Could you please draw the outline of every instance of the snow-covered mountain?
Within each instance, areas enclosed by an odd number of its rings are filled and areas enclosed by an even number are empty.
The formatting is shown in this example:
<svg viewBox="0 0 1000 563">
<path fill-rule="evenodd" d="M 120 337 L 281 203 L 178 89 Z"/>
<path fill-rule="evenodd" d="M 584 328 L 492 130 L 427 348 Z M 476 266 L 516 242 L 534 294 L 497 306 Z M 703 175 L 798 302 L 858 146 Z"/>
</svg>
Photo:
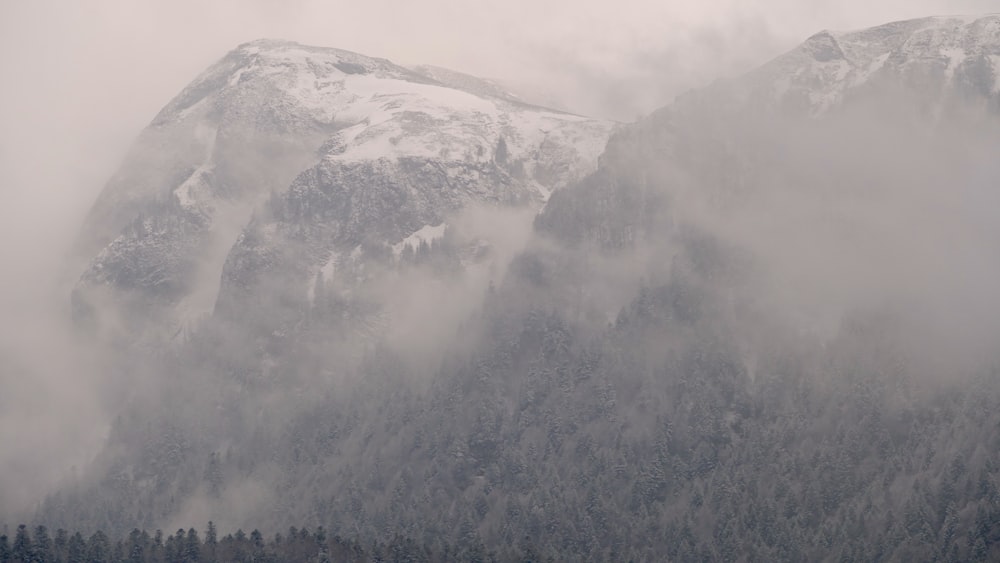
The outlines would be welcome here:
<svg viewBox="0 0 1000 563">
<path fill-rule="evenodd" d="M 355 54 L 278 42 L 244 44 L 199 78 L 158 116 L 94 208 L 81 244 L 95 256 L 77 288 L 78 314 L 121 310 L 125 329 L 149 319 L 171 331 L 194 312 L 213 311 L 213 317 L 147 369 L 162 386 L 135 391 L 91 469 L 41 506 L 42 521 L 126 532 L 136 526 L 171 529 L 211 519 L 229 530 L 317 525 L 368 544 L 396 531 L 478 553 L 522 541 L 538 545 L 537 555 L 581 561 L 758 559 L 763 560 L 923 560 L 947 553 L 953 560 L 997 559 L 998 414 L 996 281 L 1000 275 L 996 219 L 999 17 L 919 19 L 848 33 L 824 32 L 754 71 L 691 93 L 609 136 L 610 124 L 524 105 L 487 81 L 437 69 L 407 69 Z"/>
<path fill-rule="evenodd" d="M 527 105 L 472 77 L 440 69 L 409 70 L 388 61 L 341 50 L 311 47 L 283 41 L 259 40 L 238 47 L 198 77 L 156 116 L 97 200 L 84 225 L 78 249 L 91 258 L 73 295 L 77 317 L 88 318 L 109 301 L 138 307 L 142 318 L 159 319 L 166 312 L 171 330 L 181 321 L 213 309 L 226 256 L 238 245 L 229 262 L 244 282 L 250 274 L 244 251 L 248 238 L 240 236 L 256 210 L 284 198 L 303 213 L 313 213 L 314 198 L 328 198 L 323 227 L 336 232 L 335 238 L 316 243 L 307 261 L 297 265 L 307 280 L 327 262 L 332 246 L 376 242 L 392 246 L 471 203 L 505 206 L 541 203 L 549 194 L 593 169 L 613 124 Z"/>
<path fill-rule="evenodd" d="M 882 88 L 891 88 L 916 95 L 927 110 L 937 111 L 945 104 L 976 99 L 1000 109 L 1000 14 L 980 16 L 940 16 L 894 22 L 867 29 L 846 32 L 822 31 L 810 37 L 798 47 L 736 80 L 741 96 L 764 106 L 777 106 L 787 111 L 817 115 L 865 97 L 865 93 Z"/>
<path fill-rule="evenodd" d="M 533 269 L 530 277 L 549 280 L 544 293 L 551 299 L 555 288 L 571 287 L 578 280 L 596 280 L 607 271 L 579 271 L 596 253 L 625 254 L 620 271 L 635 267 L 634 260 L 670 265 L 679 247 L 701 244 L 705 230 L 748 255 L 782 248 L 783 255 L 767 257 L 796 276 L 825 245 L 878 264 L 876 239 L 895 249 L 894 243 L 880 238 L 892 231 L 880 214 L 924 213 L 942 222 L 967 220 L 938 214 L 953 207 L 956 190 L 966 191 L 969 202 L 993 191 L 981 183 L 995 175 L 996 123 L 1000 116 L 1000 14 L 976 17 L 934 17 L 891 23 L 860 31 L 818 33 L 790 51 L 745 74 L 719 80 L 705 88 L 688 92 L 646 117 L 618 129 L 609 140 L 598 171 L 568 189 L 554 194 L 536 221 L 536 229 L 564 244 L 557 253 L 540 244 L 534 261 L 560 264 L 544 275 Z M 613 319 L 622 305 L 620 296 L 604 289 L 576 290 L 564 298 L 595 305 L 594 318 Z M 870 228 L 868 243 L 848 252 L 842 246 L 863 231 L 859 224 Z M 798 240 L 802 247 L 792 252 L 783 246 L 783 240 Z M 550 279 L 560 271 L 574 272 L 554 284 Z M 928 262 L 914 256 L 912 268 L 924 268 Z M 616 278 L 606 286 L 628 286 L 628 282 Z M 766 245 L 756 239 L 764 235 L 777 238 Z M 658 249 L 650 254 L 628 254 L 638 249 Z M 857 265 L 858 271 L 873 271 L 871 264 Z M 855 225 L 854 232 L 838 231 L 845 225 Z M 597 293 L 612 294 L 603 304 Z M 912 234 L 892 233 L 908 241 Z"/>
</svg>

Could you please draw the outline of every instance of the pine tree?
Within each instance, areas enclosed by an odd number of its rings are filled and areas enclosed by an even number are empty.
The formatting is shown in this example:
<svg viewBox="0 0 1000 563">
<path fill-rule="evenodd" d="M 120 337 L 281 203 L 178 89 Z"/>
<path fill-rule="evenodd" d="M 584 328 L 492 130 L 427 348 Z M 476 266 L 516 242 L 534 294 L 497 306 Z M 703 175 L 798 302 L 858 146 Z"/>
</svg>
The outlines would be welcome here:
<svg viewBox="0 0 1000 563">
<path fill-rule="evenodd" d="M 56 559 L 60 561 L 66 561 L 69 538 L 68 532 L 64 528 L 59 528 L 56 532 L 53 542 L 53 549 Z"/>
<path fill-rule="evenodd" d="M 128 560 L 133 563 L 140 563 L 145 561 L 145 547 L 143 544 L 143 533 L 137 529 L 133 529 L 129 536 L 129 543 L 127 551 Z"/>
<path fill-rule="evenodd" d="M 151 557 L 154 561 L 158 561 L 164 559 L 164 543 L 162 530 L 157 529 L 154 534 L 150 551 Z"/>
<path fill-rule="evenodd" d="M 92 563 L 106 563 L 110 561 L 112 553 L 110 541 L 107 535 L 103 531 L 97 530 L 87 541 L 87 560 Z"/>
<path fill-rule="evenodd" d="M 194 528 L 190 528 L 187 533 L 183 551 L 184 561 L 187 563 L 191 563 L 200 561 L 200 540 L 197 532 Z"/>
<path fill-rule="evenodd" d="M 327 542 L 326 533 L 323 527 L 319 526 L 314 535 L 315 541 L 318 547 L 318 563 L 330 563 L 329 547 Z"/>
<path fill-rule="evenodd" d="M 259 530 L 255 529 L 251 532 L 250 539 L 252 546 L 252 556 L 254 561 L 262 561 L 266 558 L 265 547 L 265 543 L 263 536 Z M 279 549 L 280 539 L 280 534 L 277 534 L 275 541 L 275 550 Z"/>
<path fill-rule="evenodd" d="M 54 556 L 52 542 L 47 529 L 44 525 L 39 525 L 35 528 L 34 535 L 34 539 L 33 556 L 35 562 L 42 563 L 46 563 L 54 560 Z"/>
<path fill-rule="evenodd" d="M 32 555 L 32 542 L 26 526 L 22 524 L 18 528 L 16 533 L 11 555 L 13 560 L 26 562 L 31 561 Z"/>
<path fill-rule="evenodd" d="M 218 452 L 211 452 L 209 461 L 205 471 L 204 479 L 208 483 L 209 493 L 213 498 L 218 498 L 221 493 L 223 478 Z"/>
<path fill-rule="evenodd" d="M 216 563 L 217 559 L 217 532 L 216 527 L 212 521 L 209 521 L 205 532 L 204 547 L 202 555 L 202 560 L 208 563 Z"/>
<path fill-rule="evenodd" d="M 83 563 L 86 561 L 87 551 L 87 544 L 80 532 L 75 532 L 69 539 L 67 545 L 67 555 L 66 559 L 67 563 Z"/>
</svg>

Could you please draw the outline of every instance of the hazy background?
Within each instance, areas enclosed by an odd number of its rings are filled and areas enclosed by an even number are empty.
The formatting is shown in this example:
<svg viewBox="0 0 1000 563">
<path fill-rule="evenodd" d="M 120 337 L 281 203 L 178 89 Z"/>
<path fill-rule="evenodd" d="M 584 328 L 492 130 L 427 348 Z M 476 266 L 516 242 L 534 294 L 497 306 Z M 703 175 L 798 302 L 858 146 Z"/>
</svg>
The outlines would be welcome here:
<svg viewBox="0 0 1000 563">
<path fill-rule="evenodd" d="M 344 48 L 406 64 L 434 64 L 504 81 L 535 101 L 577 112 L 627 121 L 667 103 L 677 94 L 720 76 L 744 71 L 790 48 L 818 30 L 862 28 L 893 20 L 947 13 L 982 13 L 998 10 L 996 0 L 939 1 L 929 0 L 847 0 L 837 3 L 795 0 L 705 0 L 700 2 L 524 0 L 476 4 L 458 0 L 345 2 L 244 0 L 145 2 L 113 0 L 78 2 L 3 0 L 0 4 L 0 223 L 0 383 L 0 438 L 7 449 L 0 458 L 0 475 L 36 475 L 49 459 L 65 460 L 66 452 L 50 451 L 70 434 L 82 457 L 103 433 L 101 409 L 87 379 L 74 376 L 92 369 L 59 333 L 67 297 L 59 265 L 86 208 L 119 163 L 130 143 L 156 112 L 202 70 L 239 43 L 262 37 L 284 38 L 310 44 Z M 13 439 L 30 433 L 31 440 Z"/>
</svg>

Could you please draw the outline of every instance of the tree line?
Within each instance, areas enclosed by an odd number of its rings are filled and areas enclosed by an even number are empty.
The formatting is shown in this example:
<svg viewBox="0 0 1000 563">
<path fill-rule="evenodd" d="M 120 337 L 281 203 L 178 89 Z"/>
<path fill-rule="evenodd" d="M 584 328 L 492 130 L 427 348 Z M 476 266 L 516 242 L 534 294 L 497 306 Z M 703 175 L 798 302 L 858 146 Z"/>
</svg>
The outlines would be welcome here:
<svg viewBox="0 0 1000 563">
<path fill-rule="evenodd" d="M 334 562 L 357 563 L 426 563 L 450 561 L 488 562 L 515 561 L 527 563 L 543 561 L 531 545 L 502 554 L 486 550 L 481 543 L 464 547 L 454 547 L 446 543 L 432 546 L 397 534 L 388 541 L 365 544 L 336 535 L 330 536 L 322 526 L 314 529 L 290 527 L 285 534 L 277 533 L 267 538 L 256 528 L 248 535 L 241 529 L 220 538 L 214 522 L 209 522 L 202 534 L 193 528 L 166 535 L 160 529 L 151 535 L 145 530 L 133 529 L 126 537 L 114 539 L 100 529 L 87 536 L 78 531 L 70 532 L 61 528 L 52 533 L 45 525 L 37 525 L 33 530 L 24 524 L 19 525 L 11 538 L 5 527 L 0 537 L 0 563 L 279 563 L 330 563 Z"/>
</svg>

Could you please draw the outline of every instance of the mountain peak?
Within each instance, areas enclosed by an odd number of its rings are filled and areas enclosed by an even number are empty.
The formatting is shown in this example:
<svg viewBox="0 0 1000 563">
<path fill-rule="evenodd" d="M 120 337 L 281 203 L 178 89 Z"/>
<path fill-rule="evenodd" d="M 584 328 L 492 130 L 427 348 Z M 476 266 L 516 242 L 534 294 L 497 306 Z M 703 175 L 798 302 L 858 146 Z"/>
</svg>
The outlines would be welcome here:
<svg viewBox="0 0 1000 563">
<path fill-rule="evenodd" d="M 337 59 L 360 60 L 376 62 L 381 64 L 396 67 L 390 61 L 376 57 L 372 57 L 348 50 L 337 48 L 308 45 L 289 40 L 270 38 L 261 38 L 238 45 L 229 55 L 244 56 L 250 56 L 259 55 L 282 58 L 288 60 L 323 62 Z"/>
<path fill-rule="evenodd" d="M 812 55 L 816 61 L 823 62 L 844 58 L 844 54 L 840 47 L 838 40 L 830 31 L 825 30 L 815 34 L 806 40 L 802 48 Z"/>
<path fill-rule="evenodd" d="M 814 115 L 822 113 L 842 103 L 854 90 L 887 81 L 919 92 L 934 107 L 950 96 L 980 98 L 994 104 L 1000 94 L 1000 13 L 978 16 L 937 16 L 898 21 L 860 30 L 846 31 L 822 31 L 806 39 L 801 45 L 748 74 L 742 81 L 743 87 L 763 103 L 788 107 Z"/>
<path fill-rule="evenodd" d="M 162 110 L 140 137 L 132 154 L 95 203 L 84 228 L 82 253 L 95 256 L 81 281 L 76 301 L 82 310 L 107 290 L 117 296 L 132 295 L 144 303 L 154 302 L 182 321 L 212 310 L 216 294 L 195 295 L 191 290 L 200 278 L 249 280 L 254 249 L 238 235 L 251 224 L 255 209 L 269 208 L 276 219 L 268 228 L 294 230 L 309 218 L 317 220 L 313 230 L 330 236 L 315 243 L 316 253 L 352 253 L 346 241 L 376 241 L 390 246 L 470 204 L 517 205 L 543 201 L 549 193 L 593 170 L 613 124 L 523 104 L 482 79 L 437 68 L 408 69 L 386 60 L 338 49 L 308 46 L 286 40 L 260 39 L 239 45 L 194 80 Z M 312 278 L 315 264 L 296 261 L 297 272 Z M 239 268 L 222 275 L 230 250 Z"/>
<path fill-rule="evenodd" d="M 302 46 L 297 42 L 279 38 L 259 38 L 241 44 L 236 47 L 236 50 L 270 49 L 275 49 L 290 46 Z"/>
</svg>

